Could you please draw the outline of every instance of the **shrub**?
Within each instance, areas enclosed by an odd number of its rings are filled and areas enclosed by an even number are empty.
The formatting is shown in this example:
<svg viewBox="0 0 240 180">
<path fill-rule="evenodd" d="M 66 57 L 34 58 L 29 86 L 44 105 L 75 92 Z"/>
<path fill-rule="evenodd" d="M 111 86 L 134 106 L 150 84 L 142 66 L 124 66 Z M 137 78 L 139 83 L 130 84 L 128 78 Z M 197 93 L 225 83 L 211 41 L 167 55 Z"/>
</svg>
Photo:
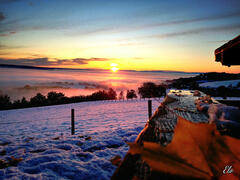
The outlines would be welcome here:
<svg viewBox="0 0 240 180">
<path fill-rule="evenodd" d="M 12 104 L 9 96 L 7 95 L 0 95 L 0 108 L 3 109 L 8 109 L 11 105 Z"/>
<path fill-rule="evenodd" d="M 137 96 L 135 90 L 127 90 L 126 98 L 129 99 L 137 98 Z"/>
<path fill-rule="evenodd" d="M 159 97 L 165 95 L 166 93 L 166 88 L 162 85 L 156 85 L 155 83 L 151 82 L 144 82 L 142 86 L 138 88 L 138 93 L 142 96 L 140 97 L 144 98 Z"/>
<path fill-rule="evenodd" d="M 115 91 L 111 88 L 109 88 L 108 93 L 108 98 L 111 99 L 116 99 L 117 98 L 117 94 L 116 91 Z"/>
<path fill-rule="evenodd" d="M 33 106 L 39 106 L 46 105 L 46 97 L 40 93 L 37 93 L 36 96 L 32 97 L 30 100 L 30 104 Z"/>
<path fill-rule="evenodd" d="M 124 98 L 124 94 L 122 90 L 119 94 L 119 100 L 123 100 Z"/>
<path fill-rule="evenodd" d="M 61 102 L 64 97 L 65 97 L 63 93 L 59 92 L 61 93 L 59 93 L 52 91 L 53 92 L 49 92 L 47 95 L 47 99 L 49 104 L 57 104 Z"/>
</svg>

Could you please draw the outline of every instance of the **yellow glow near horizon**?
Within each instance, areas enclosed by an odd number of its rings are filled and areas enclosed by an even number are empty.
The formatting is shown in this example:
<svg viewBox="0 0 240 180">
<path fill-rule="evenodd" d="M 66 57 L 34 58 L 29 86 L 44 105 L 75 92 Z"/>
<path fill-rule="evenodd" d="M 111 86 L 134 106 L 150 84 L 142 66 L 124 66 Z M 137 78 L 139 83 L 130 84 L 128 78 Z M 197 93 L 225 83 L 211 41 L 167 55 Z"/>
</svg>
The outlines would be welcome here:
<svg viewBox="0 0 240 180">
<path fill-rule="evenodd" d="M 115 67 L 119 65 L 115 63 L 111 63 L 111 68 L 112 72 L 116 72 L 120 69 L 117 67 Z"/>
<path fill-rule="evenodd" d="M 111 66 L 114 67 L 115 67 L 119 65 L 115 63 L 111 63 Z"/>
<path fill-rule="evenodd" d="M 116 72 L 120 69 L 116 67 L 112 67 L 111 70 L 114 72 Z"/>
<path fill-rule="evenodd" d="M 48 48 L 40 46 L 13 49 L 5 50 L 3 54 L 0 54 L 0 58 L 5 59 L 19 59 L 19 63 L 23 59 L 27 59 L 46 58 L 50 61 L 61 59 L 69 60 L 77 58 L 90 59 L 93 57 L 105 58 L 105 61 L 97 61 L 91 60 L 84 64 L 71 63 L 67 64 L 67 62 L 54 65 L 37 65 L 35 66 L 50 67 L 68 68 L 79 69 L 83 68 L 90 69 L 105 69 L 116 73 L 119 69 L 124 70 L 135 70 L 139 71 L 146 70 L 150 71 L 153 70 L 167 70 L 191 72 L 215 72 L 238 73 L 240 72 L 240 66 L 230 66 L 232 67 L 222 66 L 220 62 L 215 62 L 213 51 L 214 53 L 214 48 L 210 48 L 206 50 L 196 51 L 193 49 L 188 49 L 185 47 L 169 45 L 165 47 L 160 44 L 160 50 L 154 46 L 150 48 L 145 48 L 137 46 L 116 47 L 114 46 L 106 48 L 103 47 L 99 48 L 91 48 L 82 49 L 82 51 L 76 50 L 76 47 L 72 44 L 71 49 L 62 45 L 56 45 L 54 44 L 52 48 Z M 65 49 L 62 51 L 57 51 L 58 47 L 60 49 Z M 217 47 L 221 45 L 220 44 L 215 46 Z"/>
</svg>

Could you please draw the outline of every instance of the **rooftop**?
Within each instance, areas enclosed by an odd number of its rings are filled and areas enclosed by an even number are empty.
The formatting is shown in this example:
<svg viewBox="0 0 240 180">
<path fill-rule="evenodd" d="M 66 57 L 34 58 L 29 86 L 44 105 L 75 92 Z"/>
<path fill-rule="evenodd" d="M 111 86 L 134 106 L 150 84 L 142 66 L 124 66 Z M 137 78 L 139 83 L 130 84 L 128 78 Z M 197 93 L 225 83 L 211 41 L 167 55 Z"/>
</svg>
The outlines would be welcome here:
<svg viewBox="0 0 240 180">
<path fill-rule="evenodd" d="M 223 63 L 221 64 L 224 65 L 231 67 L 229 66 L 233 65 L 240 65 L 240 53 L 239 55 L 240 49 L 240 35 L 236 37 L 223 45 L 215 50 L 215 61 Z"/>
</svg>

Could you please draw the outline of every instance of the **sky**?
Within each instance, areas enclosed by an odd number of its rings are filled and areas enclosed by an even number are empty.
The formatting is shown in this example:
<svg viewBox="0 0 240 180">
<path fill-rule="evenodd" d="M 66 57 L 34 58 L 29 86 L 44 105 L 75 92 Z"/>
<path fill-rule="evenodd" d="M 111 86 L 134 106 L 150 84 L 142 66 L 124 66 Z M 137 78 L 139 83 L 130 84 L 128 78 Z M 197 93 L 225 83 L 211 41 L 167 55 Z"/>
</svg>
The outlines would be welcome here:
<svg viewBox="0 0 240 180">
<path fill-rule="evenodd" d="M 225 72 L 240 73 L 240 66 L 233 66 L 229 67 L 223 66 L 219 62 L 215 62 L 214 50 L 240 34 L 240 0 L 198 0 L 194 1 L 186 0 L 177 1 L 149 0 L 123 0 L 119 1 L 111 0 L 11 0 L 0 0 L 0 64 L 11 64 L 49 67 L 82 68 L 110 69 L 112 64 L 121 70 L 165 70 L 195 72 Z"/>
</svg>

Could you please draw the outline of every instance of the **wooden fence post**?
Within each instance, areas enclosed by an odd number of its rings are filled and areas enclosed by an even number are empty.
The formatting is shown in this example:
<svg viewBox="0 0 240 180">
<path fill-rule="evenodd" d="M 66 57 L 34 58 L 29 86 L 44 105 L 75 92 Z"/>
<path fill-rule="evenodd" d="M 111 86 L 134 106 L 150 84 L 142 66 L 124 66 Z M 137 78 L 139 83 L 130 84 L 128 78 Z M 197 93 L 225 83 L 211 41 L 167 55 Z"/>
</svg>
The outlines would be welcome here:
<svg viewBox="0 0 240 180">
<path fill-rule="evenodd" d="M 74 109 L 71 109 L 71 134 L 74 135 L 75 131 L 74 117 Z"/>
<path fill-rule="evenodd" d="M 152 114 L 152 100 L 148 100 L 148 112 L 149 120 L 151 118 Z"/>
</svg>

